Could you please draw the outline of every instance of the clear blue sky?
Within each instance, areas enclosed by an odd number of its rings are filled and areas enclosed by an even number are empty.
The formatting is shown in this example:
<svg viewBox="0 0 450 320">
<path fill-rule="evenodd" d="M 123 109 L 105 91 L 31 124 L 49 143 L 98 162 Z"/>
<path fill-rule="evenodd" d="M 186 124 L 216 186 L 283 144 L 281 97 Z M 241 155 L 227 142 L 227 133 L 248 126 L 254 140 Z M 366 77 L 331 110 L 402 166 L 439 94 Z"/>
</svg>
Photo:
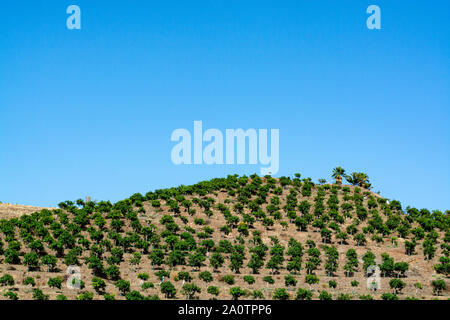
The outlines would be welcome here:
<svg viewBox="0 0 450 320">
<path fill-rule="evenodd" d="M 47 206 L 89 195 L 96 199 L 117 201 L 137 192 L 144 193 L 157 188 L 191 184 L 208 178 L 259 172 L 260 165 L 175 166 L 171 161 L 171 132 L 179 127 L 192 130 L 193 120 L 202 120 L 205 128 L 280 128 L 280 176 L 299 172 L 314 179 L 329 178 L 332 167 L 340 165 L 350 171 L 368 172 L 375 191 L 381 190 L 383 196 L 420 208 L 450 210 L 450 1 L 323 1 L 235 1 L 156 1 L 16 0 L 2 3 L 0 10 L 0 202 Z M 371 4 L 380 5 L 382 17 L 382 30 L 367 30 L 365 9 Z M 66 29 L 66 8 L 72 4 L 80 5 L 82 12 L 82 30 Z"/>
</svg>

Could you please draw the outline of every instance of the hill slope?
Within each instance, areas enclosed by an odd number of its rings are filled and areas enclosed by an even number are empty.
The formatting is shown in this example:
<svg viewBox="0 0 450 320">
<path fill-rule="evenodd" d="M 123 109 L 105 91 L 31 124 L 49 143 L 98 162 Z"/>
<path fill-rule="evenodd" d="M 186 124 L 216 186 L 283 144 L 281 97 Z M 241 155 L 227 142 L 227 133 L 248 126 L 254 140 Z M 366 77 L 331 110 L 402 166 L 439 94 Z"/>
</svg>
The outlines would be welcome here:
<svg viewBox="0 0 450 320">
<path fill-rule="evenodd" d="M 284 298 L 343 299 L 388 298 L 448 299 L 448 290 L 439 287 L 448 284 L 449 264 L 450 219 L 448 213 L 407 208 L 407 215 L 398 201 L 389 201 L 363 188 L 339 185 L 316 185 L 309 179 L 259 177 L 255 175 L 249 177 L 230 176 L 187 186 L 150 192 L 145 195 L 137 194 L 115 204 L 107 202 L 63 202 L 59 208 L 0 220 L 0 299 L 109 299 L 175 298 L 226 299 Z M 378 269 L 367 279 L 366 269 L 376 265 Z M 377 284 L 378 290 L 369 289 Z"/>
</svg>

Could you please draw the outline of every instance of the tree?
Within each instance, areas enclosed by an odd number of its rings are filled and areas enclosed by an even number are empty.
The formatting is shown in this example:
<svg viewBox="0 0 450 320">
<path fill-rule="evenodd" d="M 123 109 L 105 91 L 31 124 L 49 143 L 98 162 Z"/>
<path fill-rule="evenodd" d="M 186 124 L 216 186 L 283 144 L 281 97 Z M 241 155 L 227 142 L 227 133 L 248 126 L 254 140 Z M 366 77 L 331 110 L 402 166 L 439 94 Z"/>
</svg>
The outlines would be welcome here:
<svg viewBox="0 0 450 320">
<path fill-rule="evenodd" d="M 319 295 L 319 299 L 322 300 L 332 300 L 332 295 L 326 291 L 321 291 Z"/>
<path fill-rule="evenodd" d="M 308 255 L 309 255 L 307 263 L 306 262 L 305 267 L 306 269 L 308 274 L 312 274 L 318 267 L 321 263 L 320 256 L 320 252 L 318 248 L 312 247 L 307 250 Z"/>
<path fill-rule="evenodd" d="M 273 284 L 275 283 L 274 279 L 270 276 L 265 276 L 263 279 L 263 281 L 267 283 L 268 284 Z"/>
<path fill-rule="evenodd" d="M 230 269 L 236 273 L 239 273 L 240 268 L 242 268 L 243 264 L 244 256 L 241 254 L 237 252 L 233 252 L 230 256 Z"/>
<path fill-rule="evenodd" d="M 207 289 L 207 293 L 208 293 L 214 296 L 212 299 L 214 299 L 218 296 L 220 292 L 218 287 L 214 286 L 209 286 Z"/>
<path fill-rule="evenodd" d="M 195 268 L 200 269 L 203 263 L 206 259 L 206 257 L 200 252 L 196 252 L 192 254 L 188 257 L 189 265 Z"/>
<path fill-rule="evenodd" d="M 165 294 L 166 298 L 171 298 L 175 297 L 177 291 L 174 286 L 170 281 L 164 281 L 161 285 L 161 289 L 160 287 L 161 293 Z"/>
<path fill-rule="evenodd" d="M 262 291 L 260 290 L 254 290 L 253 293 L 253 297 L 255 300 L 258 299 L 264 299 L 264 296 Z"/>
<path fill-rule="evenodd" d="M 325 251 L 326 253 L 327 259 L 325 265 L 325 270 L 327 271 L 328 275 L 328 276 L 332 276 L 337 270 L 338 268 L 338 264 L 339 254 L 336 248 L 334 247 L 327 247 Z"/>
<path fill-rule="evenodd" d="M 355 186 L 364 187 L 362 188 L 370 189 L 371 185 L 369 181 L 369 178 L 367 174 L 360 172 L 354 172 L 349 175 L 345 175 L 345 179 L 351 184 Z"/>
<path fill-rule="evenodd" d="M 281 268 L 281 265 L 284 261 L 284 255 L 283 257 L 284 251 L 284 247 L 278 244 L 275 244 L 270 251 L 271 257 L 266 266 L 266 268 L 271 269 L 272 269 L 272 273 L 276 272 L 277 271 Z"/>
<path fill-rule="evenodd" d="M 415 250 L 417 244 L 415 239 L 414 239 L 411 241 L 406 240 L 404 244 L 405 246 L 405 251 L 407 255 L 411 255 L 414 254 Z"/>
<path fill-rule="evenodd" d="M 382 300 L 398 300 L 398 296 L 394 294 L 386 293 L 385 293 L 381 295 Z"/>
<path fill-rule="evenodd" d="M 434 256 L 436 251 L 436 247 L 434 245 L 434 241 L 431 239 L 428 239 L 424 240 L 422 245 L 423 247 L 423 252 L 426 258 L 427 261 L 431 260 Z"/>
<path fill-rule="evenodd" d="M 28 266 L 28 271 L 30 271 L 38 267 L 39 265 L 39 256 L 34 252 L 28 252 L 24 257 L 24 264 Z"/>
<path fill-rule="evenodd" d="M 213 253 L 210 259 L 210 266 L 213 267 L 213 271 L 218 269 L 222 266 L 224 262 L 224 258 L 223 257 L 220 253 L 216 252 L 214 253 Z"/>
<path fill-rule="evenodd" d="M 106 284 L 104 280 L 98 277 L 93 277 L 91 281 L 92 281 L 92 287 L 99 293 L 103 293 L 106 287 Z"/>
<path fill-rule="evenodd" d="M 200 279 L 206 282 L 210 282 L 214 280 L 213 279 L 212 274 L 208 271 L 204 271 L 199 274 L 199 279 Z"/>
<path fill-rule="evenodd" d="M 310 274 L 307 274 L 305 278 L 305 282 L 310 286 L 310 291 L 311 289 L 311 285 L 319 283 L 319 279 L 318 276 Z"/>
<path fill-rule="evenodd" d="M 340 293 L 337 298 L 337 300 L 351 300 L 351 296 L 348 294 Z"/>
<path fill-rule="evenodd" d="M 84 292 L 77 297 L 77 300 L 87 301 L 89 300 L 93 300 L 93 293 L 88 291 L 87 291 L 85 292 Z"/>
<path fill-rule="evenodd" d="M 189 272 L 184 271 L 180 271 L 177 276 L 175 280 L 182 280 L 187 282 L 191 282 L 193 279 L 193 278 L 190 274 Z"/>
<path fill-rule="evenodd" d="M 431 284 L 432 284 L 433 288 L 433 293 L 439 296 L 442 291 L 446 290 L 446 285 L 445 281 L 440 279 L 441 280 L 433 280 Z"/>
<path fill-rule="evenodd" d="M 92 272 L 96 275 L 102 275 L 104 271 L 104 267 L 101 259 L 98 257 L 94 255 L 92 255 L 84 260 L 88 263 L 88 267 L 94 271 Z"/>
<path fill-rule="evenodd" d="M 35 281 L 33 277 L 28 277 L 24 279 L 23 284 L 27 286 L 27 285 L 31 285 L 33 288 L 36 284 Z"/>
<path fill-rule="evenodd" d="M 182 290 L 181 289 L 182 294 L 186 296 L 187 298 L 187 300 L 189 300 L 193 297 L 195 293 L 201 293 L 201 288 L 196 285 L 192 283 L 188 283 L 188 284 L 183 285 Z"/>
<path fill-rule="evenodd" d="M 285 285 L 286 287 L 293 286 L 295 287 L 297 283 L 297 281 L 294 277 L 290 275 L 287 275 L 284 277 L 285 281 Z"/>
<path fill-rule="evenodd" d="M 279 289 L 275 289 L 272 297 L 273 297 L 274 300 L 289 300 L 289 296 L 290 297 L 285 288 L 277 288 Z"/>
<path fill-rule="evenodd" d="M 358 265 L 359 264 L 357 254 L 355 250 L 353 249 L 349 249 L 346 254 L 347 261 L 345 266 L 344 267 L 345 272 L 346 270 L 346 275 L 347 277 L 353 275 L 353 273 L 357 271 Z"/>
<path fill-rule="evenodd" d="M 224 276 L 223 276 L 222 280 L 226 283 L 230 285 L 233 285 L 235 283 L 234 276 L 232 275 L 226 275 Z"/>
<path fill-rule="evenodd" d="M 61 289 L 61 287 L 63 279 L 60 277 L 54 277 L 56 278 L 51 278 L 49 279 L 47 284 L 48 284 L 50 288 L 56 288 Z"/>
<path fill-rule="evenodd" d="M 287 264 L 286 269 L 292 273 L 296 274 L 296 273 L 300 271 L 301 269 L 302 258 L 295 256 L 297 257 L 293 257 Z"/>
<path fill-rule="evenodd" d="M 42 290 L 40 289 L 35 289 L 33 290 L 33 294 L 32 296 L 34 300 L 47 300 L 49 299 L 49 295 L 47 295 L 43 294 Z"/>
<path fill-rule="evenodd" d="M 130 282 L 122 279 L 121 279 L 117 281 L 116 281 L 115 285 L 119 290 L 121 294 L 122 295 L 126 295 L 130 290 Z"/>
<path fill-rule="evenodd" d="M 0 285 L 3 286 L 13 286 L 15 283 L 14 279 L 11 275 L 7 274 L 6 274 L 0 278 Z"/>
<path fill-rule="evenodd" d="M 371 251 L 367 251 L 362 257 L 362 259 L 364 262 L 363 267 L 364 271 L 368 271 L 366 270 L 371 266 L 375 266 L 376 264 L 375 260 L 376 256 Z"/>
<path fill-rule="evenodd" d="M 114 265 L 111 265 L 104 270 L 104 271 L 107 277 L 112 280 L 117 280 L 120 276 L 120 271 L 118 267 Z"/>
<path fill-rule="evenodd" d="M 297 300 L 311 300 L 312 298 L 312 291 L 306 289 L 300 288 L 297 290 L 296 299 Z"/>
<path fill-rule="evenodd" d="M 382 264 L 380 265 L 380 269 L 384 277 L 392 275 L 394 270 L 394 259 L 389 256 L 388 254 L 384 253 L 382 255 Z"/>
<path fill-rule="evenodd" d="M 244 295 L 245 292 L 239 287 L 232 287 L 234 288 L 230 288 L 230 295 L 232 296 L 233 300 L 238 300 L 240 296 Z"/>
<path fill-rule="evenodd" d="M 345 169 L 341 168 L 343 167 L 337 166 L 339 167 L 334 168 L 332 172 L 332 178 L 336 179 L 335 180 L 335 184 L 341 185 L 342 183 L 342 177 L 345 176 Z"/>
<path fill-rule="evenodd" d="M 11 300 L 19 300 L 18 294 L 14 292 L 11 291 L 7 291 L 3 296 Z"/>
<path fill-rule="evenodd" d="M 259 273 L 259 269 L 264 265 L 264 263 L 260 256 L 257 254 L 253 254 L 252 253 L 251 258 L 248 264 L 248 267 L 252 269 L 252 273 L 254 274 L 258 274 Z"/>
<path fill-rule="evenodd" d="M 49 272 L 53 271 L 57 263 L 57 259 L 55 256 L 51 255 L 44 255 L 46 256 L 42 257 L 41 262 L 48 267 L 48 272 Z"/>
<path fill-rule="evenodd" d="M 406 285 L 402 280 L 398 279 L 391 279 L 389 283 L 389 285 L 394 291 L 394 295 L 395 295 L 401 291 L 405 286 Z"/>
<path fill-rule="evenodd" d="M 439 258 L 439 260 L 440 264 L 435 265 L 434 268 L 437 273 L 442 274 L 443 274 L 448 277 L 450 274 L 450 258 L 447 256 L 443 256 Z"/>
<path fill-rule="evenodd" d="M 145 300 L 145 298 L 140 292 L 136 291 L 131 291 L 125 295 L 126 300 L 136 301 Z"/>
<path fill-rule="evenodd" d="M 366 243 L 366 238 L 364 234 L 363 233 L 359 233 L 354 236 L 354 240 L 357 242 L 357 246 L 365 245 Z"/>
<path fill-rule="evenodd" d="M 248 276 L 244 276 L 243 279 L 246 282 L 250 285 L 255 283 L 255 280 L 253 276 L 247 275 Z"/>
<path fill-rule="evenodd" d="M 409 268 L 409 264 L 405 262 L 398 262 L 394 264 L 394 270 L 397 274 L 397 277 L 404 277 L 406 272 Z"/>
<path fill-rule="evenodd" d="M 306 231 L 308 224 L 309 224 L 307 219 L 304 217 L 297 217 L 294 222 L 296 226 L 299 230 L 300 231 Z"/>
</svg>

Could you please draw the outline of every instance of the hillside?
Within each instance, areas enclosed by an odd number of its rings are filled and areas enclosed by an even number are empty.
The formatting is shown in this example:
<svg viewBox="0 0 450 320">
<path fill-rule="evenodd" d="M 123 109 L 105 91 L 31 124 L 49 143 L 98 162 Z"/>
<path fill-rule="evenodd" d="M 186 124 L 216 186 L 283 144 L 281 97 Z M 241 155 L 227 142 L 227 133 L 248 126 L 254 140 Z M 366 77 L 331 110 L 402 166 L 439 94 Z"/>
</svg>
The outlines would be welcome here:
<svg viewBox="0 0 450 320">
<path fill-rule="evenodd" d="M 1 216 L 0 225 L 0 299 L 184 299 L 188 298 L 211 299 L 310 299 L 448 299 L 450 223 L 449 213 L 402 207 L 399 201 L 390 201 L 368 190 L 369 184 L 343 185 L 339 176 L 334 184 L 317 184 L 296 174 L 294 178 L 285 177 L 233 176 L 201 182 L 195 185 L 153 191 L 145 195 L 137 194 L 116 203 L 102 202 L 67 201 L 60 204 L 58 209 L 47 209 L 15 215 Z M 375 265 L 379 267 L 367 280 L 366 269 Z M 374 287 L 379 272 L 378 290 L 369 289 L 367 283 Z"/>
<path fill-rule="evenodd" d="M 20 205 L 5 203 L 0 203 L 0 218 L 7 219 L 12 218 L 19 217 L 25 214 L 30 214 L 34 212 L 40 211 L 44 209 L 52 210 L 57 208 L 47 208 L 30 206 L 24 205 Z"/>
</svg>

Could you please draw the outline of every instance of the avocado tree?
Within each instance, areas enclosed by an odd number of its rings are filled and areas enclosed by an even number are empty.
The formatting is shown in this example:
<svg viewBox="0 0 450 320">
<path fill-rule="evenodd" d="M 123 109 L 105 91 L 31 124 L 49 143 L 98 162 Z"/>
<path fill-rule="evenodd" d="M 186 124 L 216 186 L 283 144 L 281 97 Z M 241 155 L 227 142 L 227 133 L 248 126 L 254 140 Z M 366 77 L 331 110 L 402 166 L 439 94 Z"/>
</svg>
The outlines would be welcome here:
<svg viewBox="0 0 450 320">
<path fill-rule="evenodd" d="M 170 281 L 165 281 L 161 284 L 160 291 L 161 289 L 161 293 L 165 294 L 166 299 L 167 298 L 171 298 L 175 297 L 177 291 L 174 286 Z"/>
<path fill-rule="evenodd" d="M 406 284 L 401 280 L 396 278 L 397 279 L 391 279 L 389 283 L 389 285 L 394 291 L 395 296 L 398 293 L 404 288 Z"/>
<path fill-rule="evenodd" d="M 188 284 L 183 285 L 182 290 L 181 289 L 182 294 L 186 296 L 187 300 L 189 300 L 193 297 L 195 293 L 201 293 L 201 288 L 196 285 L 192 283 L 188 283 Z"/>
<path fill-rule="evenodd" d="M 233 300 L 238 300 L 245 292 L 239 287 L 232 287 L 229 292 L 232 297 Z"/>
<path fill-rule="evenodd" d="M 285 288 L 279 288 L 274 290 L 272 298 L 275 300 L 289 300 L 290 297 Z"/>
<path fill-rule="evenodd" d="M 438 280 L 433 280 L 431 284 L 432 284 L 433 288 L 433 293 L 437 295 L 437 296 L 441 295 L 439 294 L 446 289 L 446 284 L 444 280 L 440 279 Z"/>
<path fill-rule="evenodd" d="M 297 290 L 296 299 L 297 300 L 311 300 L 313 295 L 312 292 L 312 291 L 306 289 L 300 288 Z"/>
<path fill-rule="evenodd" d="M 213 297 L 210 299 L 217 299 L 215 298 L 219 295 L 220 291 L 218 287 L 216 286 L 209 286 L 207 289 L 207 293 L 211 294 Z"/>
<path fill-rule="evenodd" d="M 319 280 L 318 276 L 310 274 L 307 274 L 305 278 L 305 282 L 309 285 L 309 289 L 311 290 L 311 286 L 314 284 L 315 284 L 319 283 Z"/>
</svg>

